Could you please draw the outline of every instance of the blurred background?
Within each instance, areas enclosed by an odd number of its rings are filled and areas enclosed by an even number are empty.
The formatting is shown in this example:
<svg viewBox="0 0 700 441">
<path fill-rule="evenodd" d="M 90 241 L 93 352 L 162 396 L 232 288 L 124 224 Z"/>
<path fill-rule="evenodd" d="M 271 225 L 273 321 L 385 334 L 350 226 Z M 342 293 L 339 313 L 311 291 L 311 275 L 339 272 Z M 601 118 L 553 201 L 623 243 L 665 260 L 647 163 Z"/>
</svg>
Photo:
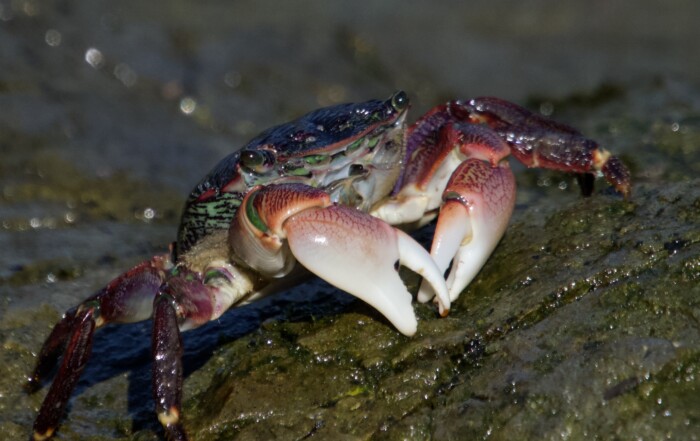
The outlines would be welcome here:
<svg viewBox="0 0 700 441">
<path fill-rule="evenodd" d="M 698 143 L 700 128 L 700 25 L 700 2 L 692 0 L 576 1 L 516 0 L 430 2 L 410 0 L 334 2 L 319 0 L 280 2 L 265 0 L 221 1 L 0 0 L 0 336 L 3 340 L 0 386 L 0 430 L 24 440 L 41 397 L 23 395 L 17 386 L 33 362 L 33 354 L 58 316 L 128 266 L 164 249 L 174 236 L 185 195 L 217 161 L 260 131 L 327 104 L 386 97 L 401 88 L 413 99 L 413 119 L 447 99 L 491 95 L 503 97 L 578 127 L 621 156 L 633 169 L 635 184 L 652 185 L 667 181 L 686 181 L 700 174 Z M 116 414 L 150 419 L 148 406 L 135 403 L 140 396 L 127 381 L 130 374 L 148 378 L 148 325 L 139 325 L 126 331 L 113 331 L 96 342 L 95 358 L 108 358 L 107 366 L 93 362 L 86 374 L 96 379 L 81 383 L 80 391 L 113 382 L 114 393 Z M 543 199 L 557 203 L 576 196 L 573 180 L 561 175 L 520 170 L 517 217 Z M 256 328 L 260 322 L 280 312 L 268 303 L 266 312 L 250 309 L 228 328 L 201 334 L 211 349 L 224 332 L 229 340 Z M 77 405 L 69 419 L 79 426 L 86 405 Z M 91 426 L 85 423 L 81 433 L 90 436 Z"/>
<path fill-rule="evenodd" d="M 415 1 L 357 2 L 351 7 L 342 2 L 205 2 L 172 1 L 147 4 L 137 1 L 93 2 L 13 0 L 1 3 L 2 112 L 0 117 L 3 133 L 24 133 L 47 141 L 32 145 L 32 153 L 51 151 L 85 173 L 107 175 L 122 171 L 153 184 L 163 183 L 184 194 L 222 156 L 261 130 L 327 104 L 387 96 L 397 89 L 406 89 L 414 103 L 414 117 L 447 98 L 494 95 L 524 104 L 570 97 L 622 92 L 658 81 L 680 80 L 695 83 L 700 76 L 700 57 L 698 53 L 700 5 L 690 0 L 664 2 L 552 1 L 441 2 L 436 4 Z"/>
</svg>

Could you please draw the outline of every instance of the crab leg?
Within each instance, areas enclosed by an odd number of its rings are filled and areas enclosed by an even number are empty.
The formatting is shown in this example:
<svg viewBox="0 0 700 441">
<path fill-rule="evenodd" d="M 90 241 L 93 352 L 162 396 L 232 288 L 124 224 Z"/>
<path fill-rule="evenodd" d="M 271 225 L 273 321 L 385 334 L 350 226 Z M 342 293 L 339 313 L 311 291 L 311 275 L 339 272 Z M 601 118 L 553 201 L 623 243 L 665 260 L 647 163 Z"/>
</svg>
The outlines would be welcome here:
<svg viewBox="0 0 700 441">
<path fill-rule="evenodd" d="M 168 258 L 158 256 L 139 265 L 110 282 L 106 287 L 74 309 L 69 310 L 54 328 L 41 349 L 36 366 L 25 387 L 30 394 L 38 389 L 43 379 L 50 373 L 63 352 L 63 359 L 55 378 L 44 400 L 34 424 L 33 440 L 42 440 L 50 438 L 55 432 L 64 413 L 67 402 L 84 369 L 92 347 L 92 337 L 96 328 L 110 322 L 119 322 L 123 323 L 144 320 L 150 317 L 152 300 L 164 278 L 164 267 L 170 264 Z"/>
<path fill-rule="evenodd" d="M 51 333 L 45 341 L 38 356 L 36 365 L 31 375 L 29 376 L 25 385 L 25 390 L 30 393 L 34 393 L 40 388 L 42 380 L 48 376 L 56 365 L 58 359 L 65 350 L 75 322 L 77 308 L 72 308 L 64 313 L 63 317 L 54 327 Z"/>
<path fill-rule="evenodd" d="M 33 440 L 38 441 L 50 438 L 53 434 L 64 412 L 66 404 L 78 380 L 84 369 L 92 347 L 92 338 L 95 326 L 94 315 L 94 307 L 78 311 L 71 324 L 72 331 L 63 360 L 53 384 L 43 402 L 33 428 L 34 429 Z"/>
<path fill-rule="evenodd" d="M 161 285 L 153 302 L 152 358 L 153 358 L 152 382 L 158 420 L 163 426 L 167 439 L 173 441 L 186 441 L 188 438 L 180 419 L 182 403 L 183 369 L 182 363 L 183 347 L 181 331 L 193 329 L 219 317 L 230 307 L 252 291 L 253 287 L 247 275 L 225 261 L 215 259 L 200 271 L 193 270 L 181 261 L 171 272 L 166 282 Z"/>
<path fill-rule="evenodd" d="M 585 174 L 601 173 L 611 185 L 626 197 L 630 194 L 631 185 L 629 172 L 622 162 L 592 140 L 587 138 L 575 129 L 567 125 L 546 118 L 517 105 L 501 99 L 490 97 L 484 97 L 465 101 L 453 101 L 439 108 L 439 112 L 453 115 L 457 120 L 475 123 L 486 123 L 508 143 L 514 156 L 528 167 L 538 167 Z M 583 194 L 590 194 L 591 188 L 582 187 Z"/>
<path fill-rule="evenodd" d="M 166 438 L 173 441 L 183 441 L 188 439 L 180 420 L 183 378 L 183 369 L 182 362 L 183 346 L 172 295 L 166 291 L 159 293 L 154 302 L 153 332 L 152 338 L 153 376 L 153 392 L 156 403 L 156 411 L 159 421 L 162 425 L 166 434 Z"/>
<path fill-rule="evenodd" d="M 422 275 L 436 292 L 441 314 L 446 316 L 450 304 L 442 274 L 426 251 L 409 236 L 378 219 L 352 208 L 333 205 L 325 192 L 302 184 L 281 184 L 265 186 L 248 193 L 230 230 L 229 239 L 240 260 L 273 277 L 281 277 L 289 272 L 293 262 L 297 260 L 313 273 L 337 287 L 363 300 L 378 310 L 403 334 L 412 335 L 416 332 L 417 322 L 411 303 L 412 298 L 395 270 L 394 264 L 398 261 Z"/>
</svg>

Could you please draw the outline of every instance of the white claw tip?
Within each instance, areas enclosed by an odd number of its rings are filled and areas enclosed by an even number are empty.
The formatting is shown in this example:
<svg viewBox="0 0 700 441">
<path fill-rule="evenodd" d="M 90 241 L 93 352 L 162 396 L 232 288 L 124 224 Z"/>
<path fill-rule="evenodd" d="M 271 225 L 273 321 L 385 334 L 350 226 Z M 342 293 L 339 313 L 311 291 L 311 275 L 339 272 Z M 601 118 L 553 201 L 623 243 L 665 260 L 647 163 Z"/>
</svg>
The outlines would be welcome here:
<svg viewBox="0 0 700 441">
<path fill-rule="evenodd" d="M 449 308 L 445 308 L 441 305 L 440 304 L 439 312 L 441 317 L 447 317 L 449 314 L 450 310 Z"/>
</svg>

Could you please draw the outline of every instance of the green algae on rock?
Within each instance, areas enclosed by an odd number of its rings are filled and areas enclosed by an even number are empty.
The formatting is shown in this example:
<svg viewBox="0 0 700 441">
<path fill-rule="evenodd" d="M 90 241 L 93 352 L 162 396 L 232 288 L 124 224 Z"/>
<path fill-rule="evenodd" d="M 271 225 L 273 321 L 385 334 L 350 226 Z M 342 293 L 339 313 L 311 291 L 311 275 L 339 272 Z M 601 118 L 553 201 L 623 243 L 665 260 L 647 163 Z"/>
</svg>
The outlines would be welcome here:
<svg viewBox="0 0 700 441">
<path fill-rule="evenodd" d="M 656 439 L 671 433 L 680 439 L 692 439 L 700 422 L 700 377 L 696 374 L 700 368 L 700 234 L 695 223 L 684 222 L 700 199 L 699 180 L 660 186 L 639 185 L 630 201 L 603 196 L 576 200 L 538 220 L 527 216 L 513 226 L 477 279 L 457 301 L 448 319 L 439 319 L 422 310 L 418 333 L 413 339 L 400 336 L 382 320 L 361 311 L 311 322 L 274 322 L 257 333 L 219 349 L 214 359 L 194 376 L 216 368 L 217 372 L 204 392 L 190 391 L 187 419 L 198 440 L 253 439 L 269 436 L 300 438 L 313 435 L 322 439 L 585 439 L 610 437 Z"/>
</svg>

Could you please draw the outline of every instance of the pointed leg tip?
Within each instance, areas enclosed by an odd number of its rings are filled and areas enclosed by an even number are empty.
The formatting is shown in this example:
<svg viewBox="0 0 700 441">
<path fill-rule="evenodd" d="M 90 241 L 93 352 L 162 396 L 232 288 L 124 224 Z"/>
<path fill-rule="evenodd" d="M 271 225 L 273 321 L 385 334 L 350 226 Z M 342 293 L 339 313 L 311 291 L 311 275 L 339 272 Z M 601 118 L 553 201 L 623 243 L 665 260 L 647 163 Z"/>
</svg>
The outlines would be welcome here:
<svg viewBox="0 0 700 441">
<path fill-rule="evenodd" d="M 175 406 L 171 406 L 169 410 L 158 413 L 158 419 L 160 423 L 164 426 L 169 426 L 178 425 L 180 416 L 178 408 Z"/>
<path fill-rule="evenodd" d="M 576 175 L 577 180 L 580 190 L 582 197 L 589 197 L 593 194 L 595 175 L 588 173 L 580 173 Z"/>
<path fill-rule="evenodd" d="M 38 433 L 40 432 L 35 431 L 30 439 L 30 441 L 44 441 L 51 438 L 53 436 L 55 429 L 53 428 L 48 428 L 42 433 Z"/>
<path fill-rule="evenodd" d="M 617 191 L 622 194 L 625 199 L 629 199 L 631 195 L 631 179 L 629 170 L 616 156 L 610 156 L 602 167 L 602 172 L 607 181 L 614 186 Z"/>
<path fill-rule="evenodd" d="M 628 181 L 624 183 L 616 186 L 616 190 L 620 193 L 621 193 L 623 197 L 625 200 L 629 200 L 631 198 L 632 194 L 631 189 L 631 185 Z"/>
</svg>

